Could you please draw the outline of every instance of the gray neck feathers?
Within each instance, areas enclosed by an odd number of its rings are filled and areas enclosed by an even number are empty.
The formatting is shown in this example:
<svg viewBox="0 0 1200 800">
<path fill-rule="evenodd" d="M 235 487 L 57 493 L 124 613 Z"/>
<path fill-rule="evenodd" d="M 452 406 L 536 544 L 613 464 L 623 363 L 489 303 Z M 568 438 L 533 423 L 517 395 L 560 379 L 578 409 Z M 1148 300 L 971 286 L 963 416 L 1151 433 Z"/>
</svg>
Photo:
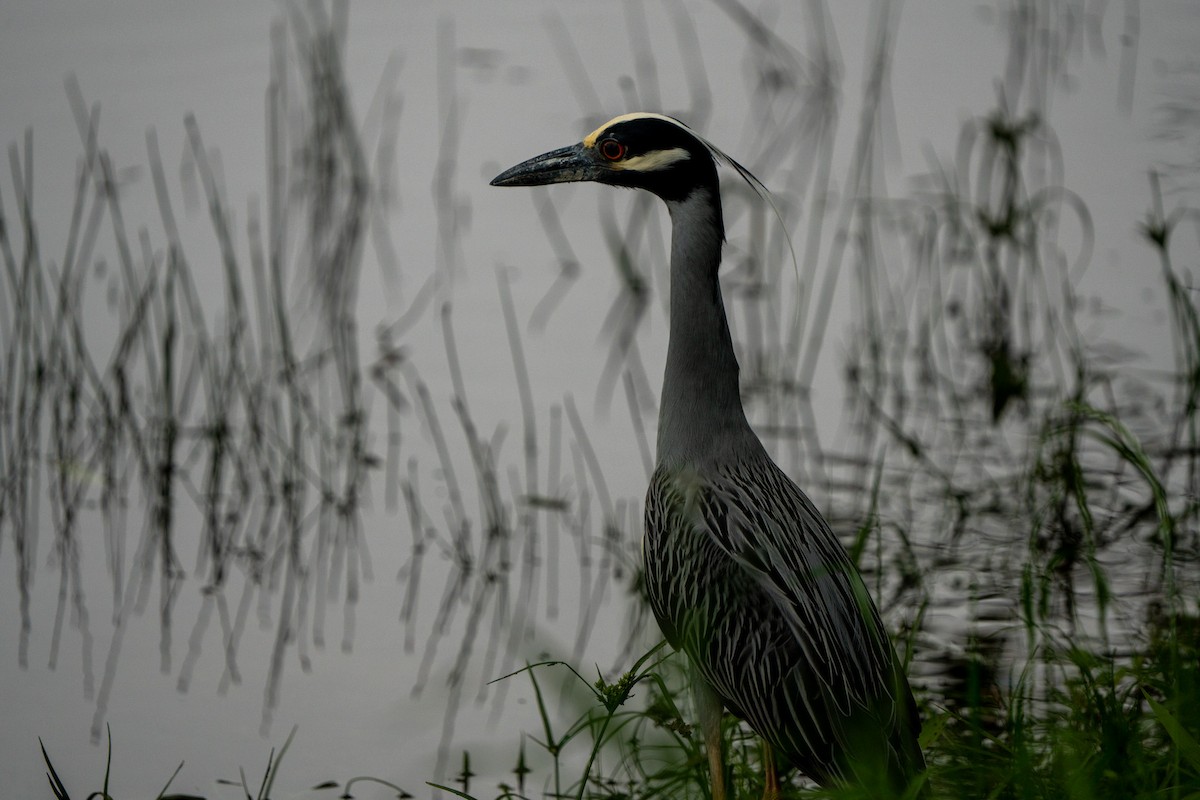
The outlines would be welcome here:
<svg viewBox="0 0 1200 800">
<path fill-rule="evenodd" d="M 675 466 L 704 463 L 749 440 L 756 442 L 745 418 L 740 397 L 737 364 L 717 276 L 724 238 L 719 197 L 707 189 L 697 189 L 684 200 L 667 202 L 673 224 L 670 275 L 670 336 L 660 410 L 657 446 L 659 464 Z"/>
</svg>

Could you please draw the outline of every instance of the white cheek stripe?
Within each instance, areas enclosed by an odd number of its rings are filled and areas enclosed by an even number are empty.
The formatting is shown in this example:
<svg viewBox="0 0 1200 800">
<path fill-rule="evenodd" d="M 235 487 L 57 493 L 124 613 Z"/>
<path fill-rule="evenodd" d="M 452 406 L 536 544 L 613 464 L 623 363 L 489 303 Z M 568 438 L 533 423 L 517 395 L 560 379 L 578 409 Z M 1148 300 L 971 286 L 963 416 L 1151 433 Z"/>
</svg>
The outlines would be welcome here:
<svg viewBox="0 0 1200 800">
<path fill-rule="evenodd" d="M 691 155 L 685 148 L 672 148 L 671 149 L 657 150 L 615 162 L 610 165 L 614 170 L 629 170 L 641 172 L 649 172 L 662 170 L 677 162 L 689 159 Z"/>
</svg>

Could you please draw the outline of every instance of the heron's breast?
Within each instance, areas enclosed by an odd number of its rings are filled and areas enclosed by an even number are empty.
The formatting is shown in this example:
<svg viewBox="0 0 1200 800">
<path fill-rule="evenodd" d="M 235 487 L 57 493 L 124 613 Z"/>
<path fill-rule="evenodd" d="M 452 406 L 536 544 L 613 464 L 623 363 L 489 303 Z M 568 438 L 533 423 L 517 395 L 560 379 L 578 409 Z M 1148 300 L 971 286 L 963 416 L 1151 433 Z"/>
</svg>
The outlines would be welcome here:
<svg viewBox="0 0 1200 800">
<path fill-rule="evenodd" d="M 679 471 L 669 474 L 660 469 L 656 472 L 647 495 L 643 551 L 647 592 L 652 609 L 669 641 L 676 646 L 683 646 L 683 638 L 692 639 L 695 644 L 711 637 L 718 628 L 728 625 L 737 608 L 744 612 L 749 598 L 745 596 L 758 591 L 749 577 L 716 542 L 706 529 L 700 508 L 706 489 L 704 481 L 697 475 Z"/>
</svg>

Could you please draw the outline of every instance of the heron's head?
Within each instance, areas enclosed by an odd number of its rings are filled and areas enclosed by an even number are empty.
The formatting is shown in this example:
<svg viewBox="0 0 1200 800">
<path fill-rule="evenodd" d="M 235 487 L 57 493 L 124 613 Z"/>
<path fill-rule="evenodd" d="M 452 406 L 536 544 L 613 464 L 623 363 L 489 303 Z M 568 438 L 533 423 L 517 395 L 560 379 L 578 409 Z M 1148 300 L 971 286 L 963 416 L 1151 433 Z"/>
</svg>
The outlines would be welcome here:
<svg viewBox="0 0 1200 800">
<path fill-rule="evenodd" d="M 537 156 L 506 170 L 491 181 L 492 186 L 526 186 L 585 181 L 649 190 L 668 202 L 686 199 L 696 189 L 703 188 L 718 193 L 718 176 L 711 146 L 678 120 L 662 115 L 650 113 L 631 113 L 614 118 L 584 138 L 582 142 Z"/>
</svg>

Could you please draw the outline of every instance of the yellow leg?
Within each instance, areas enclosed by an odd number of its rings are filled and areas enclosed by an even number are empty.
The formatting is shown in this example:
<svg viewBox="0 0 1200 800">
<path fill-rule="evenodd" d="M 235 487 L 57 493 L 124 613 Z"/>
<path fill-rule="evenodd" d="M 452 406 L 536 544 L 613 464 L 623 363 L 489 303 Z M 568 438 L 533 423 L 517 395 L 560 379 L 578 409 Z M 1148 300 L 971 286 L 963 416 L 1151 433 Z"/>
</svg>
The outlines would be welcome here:
<svg viewBox="0 0 1200 800">
<path fill-rule="evenodd" d="M 712 800 L 726 800 L 727 796 L 724 780 L 723 745 L 721 733 L 721 719 L 723 711 L 723 703 L 713 690 L 699 674 L 698 670 L 693 670 L 692 687 L 701 729 L 703 733 L 711 780 Z"/>
<path fill-rule="evenodd" d="M 781 800 L 781 788 L 775 759 L 770 744 L 763 740 L 762 744 L 763 748 L 764 790 L 763 800 Z"/>
<path fill-rule="evenodd" d="M 724 783 L 724 770 L 721 738 L 719 724 L 713 736 L 709 736 L 706 731 L 706 752 L 708 757 L 712 790 L 712 800 L 726 800 L 726 791 Z"/>
</svg>

